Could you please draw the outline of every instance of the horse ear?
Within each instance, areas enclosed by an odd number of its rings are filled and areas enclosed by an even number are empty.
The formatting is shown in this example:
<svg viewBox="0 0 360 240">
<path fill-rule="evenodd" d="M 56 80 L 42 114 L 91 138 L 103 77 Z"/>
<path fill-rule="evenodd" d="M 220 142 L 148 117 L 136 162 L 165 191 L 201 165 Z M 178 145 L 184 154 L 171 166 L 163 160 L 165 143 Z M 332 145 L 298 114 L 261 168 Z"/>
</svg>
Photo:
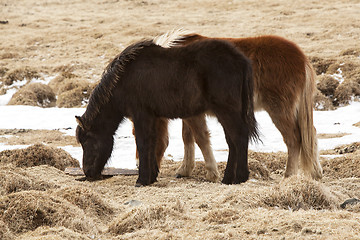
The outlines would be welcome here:
<svg viewBox="0 0 360 240">
<path fill-rule="evenodd" d="M 76 121 L 80 127 L 84 130 L 85 130 L 85 126 L 80 116 L 75 116 L 76 120 Z"/>
</svg>

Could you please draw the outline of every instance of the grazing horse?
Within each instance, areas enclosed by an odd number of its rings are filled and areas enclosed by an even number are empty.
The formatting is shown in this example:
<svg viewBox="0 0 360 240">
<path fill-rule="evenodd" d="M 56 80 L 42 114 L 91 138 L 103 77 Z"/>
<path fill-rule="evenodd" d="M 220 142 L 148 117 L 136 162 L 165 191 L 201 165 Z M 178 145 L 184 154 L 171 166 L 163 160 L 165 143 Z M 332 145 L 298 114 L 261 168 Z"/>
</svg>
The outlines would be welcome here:
<svg viewBox="0 0 360 240">
<path fill-rule="evenodd" d="M 254 110 L 266 110 L 275 125 L 282 135 L 288 150 L 288 156 L 285 174 L 286 177 L 296 174 L 300 163 L 305 174 L 310 175 L 315 179 L 320 179 L 322 175 L 322 169 L 318 157 L 316 130 L 313 124 L 313 100 L 315 76 L 314 71 L 308 59 L 295 43 L 277 36 L 260 36 L 248 38 L 220 38 L 232 43 L 246 56 L 252 61 L 254 84 Z M 195 140 L 201 150 L 205 160 L 206 178 L 210 181 L 216 181 L 219 175 L 216 163 L 211 148 L 208 131 L 204 114 L 189 118 L 183 120 L 184 161 L 177 171 L 177 177 L 190 176 L 195 164 L 194 147 Z M 177 31 L 170 33 L 179 45 L 185 45 L 210 39 L 201 35 Z M 163 134 L 162 141 L 158 141 L 157 150 L 157 162 L 159 166 L 168 141 L 167 124 L 165 120 L 159 128 Z"/>
<path fill-rule="evenodd" d="M 156 145 L 160 143 L 162 131 L 158 130 L 160 125 L 164 123 L 164 119 L 187 118 L 211 112 L 215 115 L 223 127 L 229 148 L 228 162 L 223 180 L 226 184 L 246 182 L 249 175 L 247 160 L 248 141 L 252 138 L 258 138 L 253 106 L 253 86 L 251 62 L 238 51 L 233 44 L 220 40 L 207 40 L 190 43 L 185 46 L 175 47 L 173 42 L 167 38 L 157 38 L 152 40 L 141 41 L 128 47 L 113 60 L 106 68 L 99 83 L 91 95 L 86 111 L 81 117 L 76 116 L 77 123 L 76 136 L 83 149 L 83 167 L 85 175 L 88 180 L 100 179 L 103 168 L 111 154 L 113 147 L 113 136 L 120 123 L 126 118 L 132 119 L 135 128 L 136 144 L 139 154 L 139 176 L 135 186 L 148 185 L 156 181 L 159 169 L 156 160 Z M 166 48 L 169 44 L 174 47 Z"/>
</svg>

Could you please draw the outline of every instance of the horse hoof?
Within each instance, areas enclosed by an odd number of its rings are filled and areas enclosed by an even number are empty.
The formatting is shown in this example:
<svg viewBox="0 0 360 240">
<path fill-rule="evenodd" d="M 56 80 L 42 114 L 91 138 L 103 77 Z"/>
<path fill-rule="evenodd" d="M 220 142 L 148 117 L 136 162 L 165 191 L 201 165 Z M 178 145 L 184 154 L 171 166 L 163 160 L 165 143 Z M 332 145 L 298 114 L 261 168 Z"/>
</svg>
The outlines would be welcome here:
<svg viewBox="0 0 360 240">
<path fill-rule="evenodd" d="M 135 185 L 135 187 L 140 187 L 147 186 L 151 184 L 151 182 L 147 181 L 143 181 L 139 180 L 141 181 L 138 180 Z"/>
<path fill-rule="evenodd" d="M 140 183 L 136 183 L 135 186 L 136 187 L 143 187 L 146 186 Z"/>
<path fill-rule="evenodd" d="M 246 182 L 248 179 L 248 174 L 247 176 L 241 177 L 238 178 L 237 176 L 233 182 L 233 184 L 240 184 Z"/>
<path fill-rule="evenodd" d="M 87 177 L 83 177 L 75 179 L 77 181 L 87 181 L 88 180 Z"/>
<path fill-rule="evenodd" d="M 233 183 L 233 181 L 229 179 L 225 179 L 225 177 L 222 181 L 223 184 L 225 184 L 229 185 Z"/>
<path fill-rule="evenodd" d="M 210 181 L 211 182 L 217 182 L 219 178 L 219 173 L 217 172 L 208 172 L 206 175 L 206 180 Z"/>
</svg>

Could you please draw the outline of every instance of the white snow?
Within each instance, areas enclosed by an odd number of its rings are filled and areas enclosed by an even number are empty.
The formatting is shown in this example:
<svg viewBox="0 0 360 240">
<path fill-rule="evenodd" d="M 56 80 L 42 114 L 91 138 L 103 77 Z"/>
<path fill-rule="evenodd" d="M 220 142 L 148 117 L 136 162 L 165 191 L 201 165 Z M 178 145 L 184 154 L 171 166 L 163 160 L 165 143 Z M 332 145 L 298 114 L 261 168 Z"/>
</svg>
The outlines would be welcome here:
<svg viewBox="0 0 360 240">
<path fill-rule="evenodd" d="M 342 75 L 342 70 L 339 68 L 338 68 L 336 73 L 329 75 L 331 76 L 338 81 L 339 81 L 339 85 L 340 84 L 344 81 L 344 77 Z M 341 65 L 343 65 L 342 63 Z"/>
<path fill-rule="evenodd" d="M 71 135 L 75 135 L 76 122 L 74 116 L 81 115 L 85 112 L 85 108 L 45 108 L 26 106 L 0 106 L 0 129 L 58 129 L 67 134 Z M 352 125 L 360 121 L 360 102 L 354 102 L 348 106 L 340 108 L 334 111 L 314 111 L 314 121 L 318 133 L 349 133 L 342 137 L 326 139 L 319 139 L 319 149 L 332 149 L 339 145 L 360 141 L 360 128 Z M 135 142 L 132 132 L 132 123 L 126 119 L 120 126 L 116 133 L 114 149 L 112 156 L 108 163 L 108 166 L 127 168 L 135 168 Z M 249 147 L 251 150 L 265 152 L 287 151 L 281 135 L 274 125 L 266 112 L 257 112 L 256 116 L 259 126 L 262 142 L 256 143 L 251 143 Z M 222 128 L 215 118 L 207 118 L 209 128 L 211 132 L 211 139 L 215 157 L 217 161 L 226 161 L 228 153 L 226 150 L 228 149 L 224 136 Z M 175 160 L 181 160 L 183 156 L 183 146 L 181 130 L 182 124 L 180 120 L 172 120 L 169 127 L 170 144 L 164 156 L 170 156 Z M 82 151 L 81 147 L 66 146 L 61 148 L 68 152 L 81 163 L 82 155 Z M 21 148 L 28 147 L 23 145 L 19 146 L 11 146 L 0 144 L 0 150 Z M 203 159 L 199 149 L 197 146 L 195 156 L 198 159 Z M 0 137 L 8 137 L 4 135 Z"/>
</svg>

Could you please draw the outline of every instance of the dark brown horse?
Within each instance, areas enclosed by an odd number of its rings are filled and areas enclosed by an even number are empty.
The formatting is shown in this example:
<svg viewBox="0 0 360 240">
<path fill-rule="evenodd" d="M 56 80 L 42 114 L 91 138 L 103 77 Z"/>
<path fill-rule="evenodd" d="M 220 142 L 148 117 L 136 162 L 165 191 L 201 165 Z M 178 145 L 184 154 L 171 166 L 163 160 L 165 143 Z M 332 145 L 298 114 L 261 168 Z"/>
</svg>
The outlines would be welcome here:
<svg viewBox="0 0 360 240">
<path fill-rule="evenodd" d="M 246 56 L 252 60 L 254 83 L 254 110 L 266 110 L 273 122 L 282 135 L 288 149 L 288 156 L 285 177 L 296 174 L 300 163 L 305 174 L 310 175 L 315 179 L 320 179 L 322 175 L 322 170 L 318 157 L 316 130 L 313 124 L 313 100 L 315 76 L 312 66 L 304 54 L 296 44 L 283 38 L 275 36 L 262 36 L 247 38 L 220 38 L 232 43 Z M 185 150 L 184 159 L 181 166 L 177 171 L 177 177 L 190 176 L 194 166 L 194 141 L 198 144 L 204 156 L 207 173 L 206 178 L 211 181 L 215 181 L 220 177 L 210 144 L 209 135 L 204 114 L 183 120 L 183 138 Z M 197 34 L 184 33 L 178 31 L 164 36 L 172 35 L 173 40 L 181 45 L 185 45 L 211 39 Z M 163 125 L 158 126 L 163 134 L 162 139 L 158 141 L 157 150 L 157 161 L 159 166 L 168 141 L 167 128 L 167 121 L 162 121 Z"/>
<path fill-rule="evenodd" d="M 76 136 L 83 149 L 83 168 L 87 179 L 99 179 L 104 166 L 111 154 L 113 146 L 113 135 L 118 126 L 124 118 L 131 118 L 135 128 L 136 144 L 139 154 L 139 175 L 136 186 L 148 185 L 156 181 L 158 173 L 158 165 L 156 161 L 156 146 L 162 137 L 161 132 L 157 130 L 165 119 L 182 118 L 187 118 L 200 115 L 206 112 L 212 112 L 223 126 L 227 142 L 229 146 L 229 154 L 223 182 L 228 184 L 245 182 L 248 178 L 247 152 L 249 139 L 257 136 L 256 124 L 253 106 L 253 88 L 252 73 L 250 61 L 239 52 L 231 43 L 220 40 L 206 40 L 188 44 L 180 47 L 165 48 L 158 45 L 162 41 L 158 39 L 139 42 L 128 47 L 110 63 L 104 72 L 101 81 L 92 93 L 85 113 L 80 117 L 76 117 L 78 124 Z M 168 44 L 173 44 L 170 40 Z"/>
</svg>

